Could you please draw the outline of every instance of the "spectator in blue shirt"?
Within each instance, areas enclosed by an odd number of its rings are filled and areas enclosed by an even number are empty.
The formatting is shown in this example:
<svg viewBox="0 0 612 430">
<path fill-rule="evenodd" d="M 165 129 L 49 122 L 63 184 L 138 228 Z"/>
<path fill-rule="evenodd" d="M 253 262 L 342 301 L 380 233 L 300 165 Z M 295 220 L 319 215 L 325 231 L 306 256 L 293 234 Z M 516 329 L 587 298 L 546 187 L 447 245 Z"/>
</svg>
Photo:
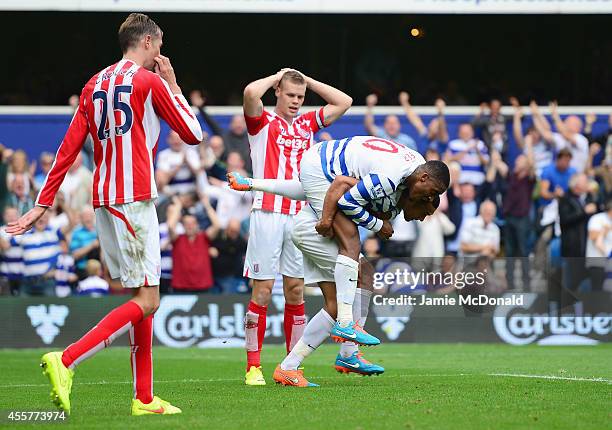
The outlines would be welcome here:
<svg viewBox="0 0 612 430">
<path fill-rule="evenodd" d="M 541 206 L 546 206 L 556 197 L 562 197 L 568 191 L 570 178 L 577 172 L 570 164 L 573 155 L 569 149 L 563 148 L 558 153 L 555 163 L 551 164 L 542 170 L 540 189 L 540 202 Z"/>
<path fill-rule="evenodd" d="M 371 94 L 366 97 L 366 113 L 364 119 L 364 123 L 367 133 L 373 136 L 389 140 L 407 147 L 416 151 L 418 150 L 415 140 L 408 135 L 401 132 L 401 125 L 399 119 L 396 115 L 388 115 L 385 119 L 384 124 L 382 129 L 375 124 L 373 112 L 373 108 L 379 100 L 375 94 Z"/>
<path fill-rule="evenodd" d="M 95 226 L 95 216 L 93 208 L 85 208 L 80 215 L 80 220 L 81 224 L 73 231 L 72 238 L 70 245 L 70 250 L 76 263 L 76 270 L 79 280 L 81 280 L 87 277 L 86 268 L 87 260 L 92 259 L 100 260 L 100 248 Z"/>
</svg>

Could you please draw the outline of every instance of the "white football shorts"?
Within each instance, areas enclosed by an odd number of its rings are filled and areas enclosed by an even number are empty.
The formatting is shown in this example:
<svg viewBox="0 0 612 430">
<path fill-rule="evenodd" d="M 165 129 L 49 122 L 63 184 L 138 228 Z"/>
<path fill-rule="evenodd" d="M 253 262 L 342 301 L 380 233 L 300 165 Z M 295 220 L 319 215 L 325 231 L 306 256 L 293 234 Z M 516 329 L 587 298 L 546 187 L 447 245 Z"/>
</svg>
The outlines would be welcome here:
<svg viewBox="0 0 612 430">
<path fill-rule="evenodd" d="M 97 231 L 105 262 L 113 279 L 120 278 L 123 288 L 137 288 L 143 286 L 154 286 L 159 285 L 161 266 L 159 225 L 154 200 L 146 200 L 102 207 L 95 209 Z"/>
<path fill-rule="evenodd" d="M 302 255 L 292 241 L 292 234 L 294 227 L 294 219 L 297 215 L 292 215 L 270 212 L 256 209 L 251 212 L 250 221 L 249 236 L 243 274 L 250 279 L 263 280 L 274 280 L 277 273 L 294 278 L 303 278 L 303 270 Z"/>
</svg>

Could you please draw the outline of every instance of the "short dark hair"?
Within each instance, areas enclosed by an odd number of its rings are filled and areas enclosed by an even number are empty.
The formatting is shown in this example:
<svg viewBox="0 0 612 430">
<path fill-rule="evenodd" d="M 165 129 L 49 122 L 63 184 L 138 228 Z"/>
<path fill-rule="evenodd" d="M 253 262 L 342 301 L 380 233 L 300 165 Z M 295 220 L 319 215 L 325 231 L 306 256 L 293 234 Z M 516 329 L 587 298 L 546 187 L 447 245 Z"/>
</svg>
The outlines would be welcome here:
<svg viewBox="0 0 612 430">
<path fill-rule="evenodd" d="M 290 81 L 296 84 L 304 85 L 307 83 L 306 82 L 302 74 L 294 70 L 290 70 L 286 72 L 285 72 L 282 77 L 279 83 L 279 87 L 281 85 L 283 81 Z"/>
<path fill-rule="evenodd" d="M 431 160 L 422 165 L 425 172 L 431 177 L 442 185 L 443 185 L 445 189 L 448 189 L 450 182 L 450 174 L 447 164 L 439 160 Z"/>
<path fill-rule="evenodd" d="M 119 44 L 123 54 L 125 53 L 131 48 L 136 46 L 138 42 L 146 35 L 157 36 L 162 37 L 162 30 L 151 18 L 144 14 L 140 13 L 131 13 L 121 25 L 118 31 L 118 36 Z"/>
</svg>

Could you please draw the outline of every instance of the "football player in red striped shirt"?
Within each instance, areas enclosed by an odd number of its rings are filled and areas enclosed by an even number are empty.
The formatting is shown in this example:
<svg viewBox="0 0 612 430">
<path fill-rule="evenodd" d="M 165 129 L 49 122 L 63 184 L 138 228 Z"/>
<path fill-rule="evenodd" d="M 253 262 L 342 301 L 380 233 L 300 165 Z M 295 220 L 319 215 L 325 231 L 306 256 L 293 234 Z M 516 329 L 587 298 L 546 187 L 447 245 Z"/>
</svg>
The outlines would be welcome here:
<svg viewBox="0 0 612 430">
<path fill-rule="evenodd" d="M 250 83 L 244 90 L 243 106 L 251 152 L 254 178 L 273 179 L 298 179 L 302 155 L 313 143 L 314 134 L 332 123 L 344 114 L 352 104 L 351 97 L 339 90 L 311 78 L 293 69 L 284 69 L 275 74 Z M 302 256 L 293 243 L 291 237 L 294 223 L 293 218 L 301 209 L 303 202 L 264 192 L 255 192 L 250 224 L 250 232 L 244 270 L 244 275 L 253 280 L 253 289 L 245 320 L 245 331 L 247 358 L 245 381 L 246 385 L 265 385 L 260 362 L 260 354 L 266 327 L 266 315 L 276 274 L 280 272 L 283 276 L 283 285 L 285 298 L 284 325 L 287 353 L 302 336 L 305 325 L 303 294 L 303 273 Z M 328 103 L 323 107 L 300 115 L 299 111 L 302 106 L 307 89 L 314 91 Z M 273 111 L 264 109 L 261 98 L 272 87 L 278 101 Z"/>
<path fill-rule="evenodd" d="M 51 205 L 67 171 L 79 153 L 88 134 L 93 138 L 95 162 L 93 192 L 97 231 L 106 263 L 113 278 L 120 278 L 124 288 L 133 288 L 133 298 L 112 311 L 80 339 L 61 352 L 52 352 L 44 355 L 41 364 L 52 385 L 51 399 L 61 409 L 70 412 L 70 396 L 74 367 L 110 344 L 114 339 L 129 331 L 134 392 L 132 415 L 181 413 L 180 409 L 152 394 L 152 338 L 153 316 L 159 305 L 160 252 L 159 227 L 154 204 L 157 195 L 153 166 L 160 130 L 160 117 L 189 144 L 198 144 L 202 139 L 202 130 L 182 93 L 169 60 L 160 53 L 163 33 L 158 25 L 146 15 L 134 13 L 127 18 L 118 30 L 123 59 L 95 74 L 85 85 L 80 96 L 79 105 L 56 155 L 55 161 L 39 194 L 34 208 L 7 228 L 9 234 L 22 234 L 29 230 Z"/>
</svg>

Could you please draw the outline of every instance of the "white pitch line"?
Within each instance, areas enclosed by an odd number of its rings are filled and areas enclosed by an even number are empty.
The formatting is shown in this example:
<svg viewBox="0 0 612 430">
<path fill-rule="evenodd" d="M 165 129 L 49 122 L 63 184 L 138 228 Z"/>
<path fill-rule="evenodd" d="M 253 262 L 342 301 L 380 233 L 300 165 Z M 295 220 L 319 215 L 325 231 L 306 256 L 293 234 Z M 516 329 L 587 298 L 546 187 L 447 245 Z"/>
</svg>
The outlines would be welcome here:
<svg viewBox="0 0 612 430">
<path fill-rule="evenodd" d="M 191 379 L 169 380 L 155 380 L 153 384 L 162 383 L 200 383 L 223 382 L 230 382 L 241 381 L 243 378 L 215 378 L 213 379 Z M 402 374 L 393 376 L 403 378 L 418 377 L 454 377 L 471 376 L 468 374 Z M 83 385 L 104 385 L 127 384 L 133 384 L 133 381 L 99 381 L 95 382 L 75 382 L 74 386 Z M 38 387 L 44 387 L 49 385 L 48 383 L 46 384 L 14 384 L 0 385 L 0 388 L 15 388 Z M 335 379 L 346 378 L 348 375 L 337 375 L 335 376 L 317 376 L 309 377 L 309 379 L 323 380 L 328 379 Z"/>
<path fill-rule="evenodd" d="M 549 375 L 537 375 L 523 374 L 501 373 L 492 373 L 487 376 L 505 377 L 526 378 L 540 379 L 573 381 L 594 382 L 601 382 L 605 383 L 612 384 L 612 380 L 603 378 L 595 378 L 573 377 L 568 377 Z"/>
<path fill-rule="evenodd" d="M 542 379 L 593 382 L 600 382 L 612 384 L 612 380 L 601 378 L 560 377 L 562 376 L 544 375 L 516 374 L 506 373 L 475 374 L 464 373 L 457 374 L 405 374 L 393 375 L 394 377 L 407 378 L 436 377 L 458 377 L 481 376 L 508 377 Z M 232 382 L 241 381 L 243 378 L 212 378 L 210 379 L 190 379 L 168 380 L 156 380 L 153 384 L 178 383 L 203 383 L 226 382 Z M 132 384 L 132 381 L 103 381 L 93 382 L 78 382 L 74 384 L 75 386 L 82 385 L 113 385 Z M 12 384 L 0 385 L 0 388 L 15 388 L 38 387 L 45 387 L 50 384 Z M 349 377 L 346 375 L 338 375 L 336 376 L 319 376 L 309 377 L 309 379 L 319 380 L 334 379 L 339 379 Z"/>
</svg>

